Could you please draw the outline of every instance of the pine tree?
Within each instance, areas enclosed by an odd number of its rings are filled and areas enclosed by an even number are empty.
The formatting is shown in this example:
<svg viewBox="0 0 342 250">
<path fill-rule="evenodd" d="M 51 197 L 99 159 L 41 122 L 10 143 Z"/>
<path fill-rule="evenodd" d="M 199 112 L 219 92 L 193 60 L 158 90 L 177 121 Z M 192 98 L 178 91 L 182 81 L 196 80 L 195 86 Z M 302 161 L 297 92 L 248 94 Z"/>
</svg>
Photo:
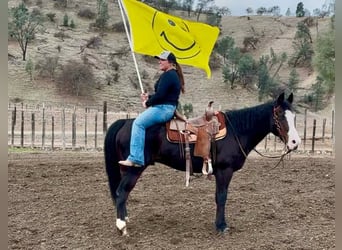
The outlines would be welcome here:
<svg viewBox="0 0 342 250">
<path fill-rule="evenodd" d="M 297 69 L 293 68 L 290 73 L 289 79 L 288 82 L 288 88 L 290 92 L 295 93 L 297 92 L 297 88 L 299 83 L 299 75 L 296 70 Z"/>
<path fill-rule="evenodd" d="M 304 8 L 304 4 L 301 2 L 300 1 L 297 5 L 296 13 L 296 17 L 304 17 L 305 13 Z"/>
</svg>

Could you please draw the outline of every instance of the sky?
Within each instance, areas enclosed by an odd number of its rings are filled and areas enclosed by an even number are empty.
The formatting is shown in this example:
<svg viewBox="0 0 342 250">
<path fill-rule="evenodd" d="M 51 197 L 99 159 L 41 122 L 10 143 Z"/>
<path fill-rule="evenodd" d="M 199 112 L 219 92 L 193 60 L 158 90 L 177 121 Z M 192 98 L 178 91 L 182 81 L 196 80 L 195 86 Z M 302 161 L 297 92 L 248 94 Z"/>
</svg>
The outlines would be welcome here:
<svg viewBox="0 0 342 250">
<path fill-rule="evenodd" d="M 246 9 L 250 6 L 256 14 L 256 10 L 260 7 L 264 7 L 267 9 L 274 6 L 280 6 L 280 15 L 284 15 L 289 7 L 291 12 L 294 16 L 298 2 L 302 2 L 304 6 L 304 9 L 308 9 L 312 15 L 313 10 L 317 8 L 321 9 L 323 5 L 326 1 L 329 3 L 329 0 L 258 0 L 259 1 L 253 0 L 214 0 L 216 5 L 220 7 L 229 7 L 232 16 L 241 16 L 247 14 Z"/>
</svg>

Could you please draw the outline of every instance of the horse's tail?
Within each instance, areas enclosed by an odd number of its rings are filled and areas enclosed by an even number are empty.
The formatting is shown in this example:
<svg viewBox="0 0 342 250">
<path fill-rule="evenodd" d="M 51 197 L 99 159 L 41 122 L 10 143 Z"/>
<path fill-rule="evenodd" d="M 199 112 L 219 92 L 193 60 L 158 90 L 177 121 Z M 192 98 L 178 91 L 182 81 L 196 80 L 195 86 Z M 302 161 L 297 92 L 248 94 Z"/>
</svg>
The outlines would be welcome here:
<svg viewBox="0 0 342 250">
<path fill-rule="evenodd" d="M 108 129 L 105 137 L 104 146 L 105 165 L 109 183 L 110 190 L 112 197 L 115 203 L 116 197 L 116 190 L 119 184 L 121 179 L 120 170 L 118 163 L 119 160 L 117 156 L 116 141 L 116 136 L 121 127 L 125 124 L 125 120 L 120 119 L 114 122 Z"/>
</svg>

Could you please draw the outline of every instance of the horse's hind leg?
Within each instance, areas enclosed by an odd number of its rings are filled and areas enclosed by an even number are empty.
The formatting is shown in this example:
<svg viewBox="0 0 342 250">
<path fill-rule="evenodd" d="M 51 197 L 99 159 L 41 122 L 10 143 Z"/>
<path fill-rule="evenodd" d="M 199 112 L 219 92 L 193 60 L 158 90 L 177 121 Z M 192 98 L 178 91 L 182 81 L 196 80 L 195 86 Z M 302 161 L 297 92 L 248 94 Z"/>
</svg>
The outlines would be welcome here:
<svg viewBox="0 0 342 250">
<path fill-rule="evenodd" d="M 133 171 L 127 171 L 123 173 L 121 181 L 116 191 L 116 201 L 117 217 L 116 224 L 117 228 L 121 233 L 123 235 L 128 235 L 126 221 L 127 223 L 128 215 L 126 205 L 126 204 L 129 194 L 137 183 L 137 181 L 141 175 L 142 171 L 140 170 L 134 169 L 130 169 Z"/>
</svg>

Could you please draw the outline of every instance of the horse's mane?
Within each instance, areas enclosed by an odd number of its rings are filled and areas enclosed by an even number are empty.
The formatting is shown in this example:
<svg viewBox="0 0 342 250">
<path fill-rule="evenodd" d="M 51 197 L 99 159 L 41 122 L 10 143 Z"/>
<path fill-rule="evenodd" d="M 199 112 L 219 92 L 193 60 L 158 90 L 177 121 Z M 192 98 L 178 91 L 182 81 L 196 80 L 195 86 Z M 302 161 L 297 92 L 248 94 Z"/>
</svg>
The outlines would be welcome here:
<svg viewBox="0 0 342 250">
<path fill-rule="evenodd" d="M 229 120 L 228 123 L 232 125 L 234 129 L 240 131 L 240 132 L 252 129 L 252 128 L 256 128 L 256 126 L 262 126 L 264 127 L 268 125 L 264 123 L 268 121 L 266 120 L 265 122 L 265 117 L 269 116 L 272 114 L 272 110 L 274 103 L 275 102 L 271 101 L 266 103 L 251 107 L 243 108 L 244 109 L 231 110 L 227 110 L 225 113 Z"/>
</svg>

